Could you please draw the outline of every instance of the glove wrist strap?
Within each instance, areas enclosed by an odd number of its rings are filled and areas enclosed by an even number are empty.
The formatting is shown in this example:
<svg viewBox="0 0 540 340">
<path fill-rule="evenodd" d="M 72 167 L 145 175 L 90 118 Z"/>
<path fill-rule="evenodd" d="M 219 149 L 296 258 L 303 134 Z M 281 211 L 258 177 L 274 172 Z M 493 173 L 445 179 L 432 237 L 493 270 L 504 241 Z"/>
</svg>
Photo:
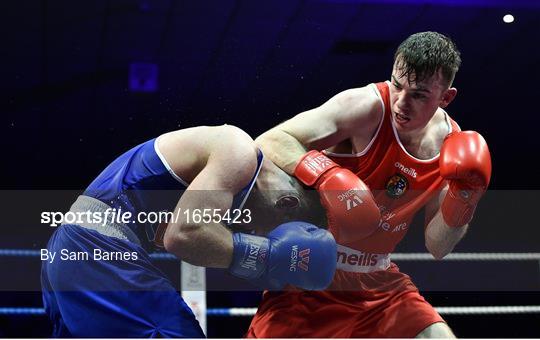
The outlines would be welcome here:
<svg viewBox="0 0 540 340">
<path fill-rule="evenodd" d="M 294 173 L 297 178 L 306 185 L 310 186 L 314 185 L 321 175 L 333 168 L 339 166 L 329 158 L 320 152 L 315 150 L 312 150 L 304 155 L 300 160 L 295 169 Z"/>
<path fill-rule="evenodd" d="M 233 233 L 233 259 L 229 270 L 231 274 L 244 279 L 255 279 L 261 276 L 266 269 L 268 255 L 269 257 L 270 244 L 268 238 L 240 233 Z"/>
<path fill-rule="evenodd" d="M 450 227 L 461 227 L 467 224 L 472 220 L 477 204 L 477 200 L 469 197 L 466 195 L 473 195 L 469 192 L 463 191 L 459 193 L 449 191 L 441 206 L 441 210 L 444 221 Z"/>
</svg>

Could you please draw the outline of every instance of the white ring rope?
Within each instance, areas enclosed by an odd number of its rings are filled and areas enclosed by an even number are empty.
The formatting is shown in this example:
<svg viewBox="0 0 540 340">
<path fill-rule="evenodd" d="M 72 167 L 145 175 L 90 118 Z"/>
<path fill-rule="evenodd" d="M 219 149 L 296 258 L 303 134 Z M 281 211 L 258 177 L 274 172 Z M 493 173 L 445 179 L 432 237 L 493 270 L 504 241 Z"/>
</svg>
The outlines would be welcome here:
<svg viewBox="0 0 540 340">
<path fill-rule="evenodd" d="M 540 313 L 540 305 L 532 305 L 530 306 L 468 306 L 446 307 L 434 307 L 440 315 L 478 315 L 501 314 L 533 314 Z M 221 309 L 209 309 L 210 315 L 233 316 L 254 316 L 258 308 L 223 308 Z"/>
<path fill-rule="evenodd" d="M 479 315 L 502 314 L 536 314 L 540 313 L 540 305 L 532 305 L 528 306 L 469 306 L 447 307 L 433 307 L 442 315 Z M 207 315 L 211 316 L 228 317 L 242 317 L 255 315 L 257 308 L 209 308 L 207 311 Z M 0 315 L 45 315 L 45 309 L 41 308 L 7 307 L 0 307 Z"/>
<path fill-rule="evenodd" d="M 540 260 L 540 253 L 452 253 L 441 259 L 444 261 L 507 261 Z M 435 259 L 430 253 L 395 253 L 391 255 L 391 259 L 398 261 L 430 261 Z"/>
<path fill-rule="evenodd" d="M 505 253 L 488 252 L 484 253 L 452 253 L 443 258 L 442 261 L 519 261 L 540 260 L 540 253 L 533 252 L 515 253 Z M 391 253 L 391 259 L 397 261 L 435 261 L 435 259 L 430 253 Z M 0 257 L 4 256 L 17 257 L 40 257 L 40 250 L 22 249 L 0 249 Z M 155 260 L 178 260 L 174 255 L 166 253 L 153 253 L 149 256 Z"/>
<path fill-rule="evenodd" d="M 445 315 L 470 315 L 477 314 L 475 315 L 486 314 L 517 314 L 536 313 L 540 313 L 540 306 L 473 306 L 475 307 L 470 306 L 466 307 L 465 306 L 461 307 L 435 307 L 438 313 Z"/>
</svg>

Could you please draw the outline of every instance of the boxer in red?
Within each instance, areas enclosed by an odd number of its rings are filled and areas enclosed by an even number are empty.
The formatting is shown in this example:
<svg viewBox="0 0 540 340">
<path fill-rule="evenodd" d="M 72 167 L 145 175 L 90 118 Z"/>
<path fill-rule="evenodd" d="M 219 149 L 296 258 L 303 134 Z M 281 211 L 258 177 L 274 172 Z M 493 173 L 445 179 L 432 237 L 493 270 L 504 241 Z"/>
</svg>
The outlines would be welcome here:
<svg viewBox="0 0 540 340">
<path fill-rule="evenodd" d="M 454 337 L 452 331 L 437 312 L 421 295 L 409 277 L 390 261 L 390 254 L 405 235 L 415 214 L 422 208 L 426 208 L 425 241 L 427 249 L 438 260 L 449 253 L 465 234 L 477 204 L 488 186 L 491 174 L 491 160 L 487 144 L 479 132 L 463 131 L 445 110 L 458 93 L 452 84 L 461 62 L 459 51 L 449 37 L 433 32 L 412 34 L 399 46 L 395 54 L 391 80 L 341 92 L 319 107 L 302 113 L 261 135 L 256 141 L 268 157 L 286 172 L 297 177 L 303 183 L 318 190 L 323 205 L 327 211 L 329 228 L 338 243 L 337 270 L 330 288 L 324 291 L 310 292 L 295 290 L 280 292 L 266 292 L 248 331 L 247 337 L 319 337 L 376 337 Z"/>
</svg>

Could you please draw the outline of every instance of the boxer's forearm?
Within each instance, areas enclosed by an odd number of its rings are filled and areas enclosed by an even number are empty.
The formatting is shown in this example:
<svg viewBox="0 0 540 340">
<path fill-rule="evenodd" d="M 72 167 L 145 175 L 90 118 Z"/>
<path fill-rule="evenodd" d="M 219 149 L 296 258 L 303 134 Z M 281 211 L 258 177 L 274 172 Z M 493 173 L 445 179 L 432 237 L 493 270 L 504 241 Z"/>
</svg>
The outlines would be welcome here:
<svg viewBox="0 0 540 340">
<path fill-rule="evenodd" d="M 467 231 L 468 225 L 460 227 L 450 227 L 445 223 L 440 210 L 439 210 L 428 225 L 427 225 L 425 233 L 425 242 L 427 250 L 437 259 L 441 259 L 452 251 L 457 243 L 461 240 Z"/>
<path fill-rule="evenodd" d="M 187 224 L 181 225 L 169 224 L 165 241 L 165 247 L 167 251 L 173 254 L 183 261 L 198 266 L 217 268 L 228 268 L 232 260 L 233 250 L 233 245 L 232 234 L 223 225 L 215 223 L 201 225 L 191 225 Z"/>
<path fill-rule="evenodd" d="M 296 138 L 282 130 L 277 127 L 266 132 L 258 137 L 255 141 L 257 145 L 263 152 L 263 154 L 279 167 L 290 175 L 294 175 L 294 169 L 299 160 L 306 152 L 305 148 Z"/>
<path fill-rule="evenodd" d="M 232 194 L 224 190 L 186 190 L 174 211 L 175 220 L 168 224 L 164 237 L 164 245 L 166 250 L 184 261 L 193 265 L 216 268 L 227 268 L 232 260 L 233 249 L 232 234 L 222 223 L 221 214 L 226 211 L 225 207 L 231 206 Z M 196 186 L 201 178 L 197 177 L 190 186 Z M 209 178 L 203 178 L 207 183 L 212 180 Z"/>
</svg>

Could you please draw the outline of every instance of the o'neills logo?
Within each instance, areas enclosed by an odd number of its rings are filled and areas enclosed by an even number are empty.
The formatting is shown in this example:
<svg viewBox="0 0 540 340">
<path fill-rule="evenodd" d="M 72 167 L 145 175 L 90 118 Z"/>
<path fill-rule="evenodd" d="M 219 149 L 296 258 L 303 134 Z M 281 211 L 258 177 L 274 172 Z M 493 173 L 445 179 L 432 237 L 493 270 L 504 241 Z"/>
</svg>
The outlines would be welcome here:
<svg viewBox="0 0 540 340">
<path fill-rule="evenodd" d="M 395 165 L 399 170 L 406 174 L 412 176 L 410 177 L 416 178 L 417 176 L 416 170 L 414 168 L 410 168 L 406 167 L 402 164 L 400 162 L 396 162 Z"/>
<path fill-rule="evenodd" d="M 370 253 L 351 254 L 347 255 L 347 253 L 338 251 L 337 254 L 337 261 L 343 264 L 362 266 L 373 266 L 377 263 L 378 259 L 378 255 Z"/>
</svg>

